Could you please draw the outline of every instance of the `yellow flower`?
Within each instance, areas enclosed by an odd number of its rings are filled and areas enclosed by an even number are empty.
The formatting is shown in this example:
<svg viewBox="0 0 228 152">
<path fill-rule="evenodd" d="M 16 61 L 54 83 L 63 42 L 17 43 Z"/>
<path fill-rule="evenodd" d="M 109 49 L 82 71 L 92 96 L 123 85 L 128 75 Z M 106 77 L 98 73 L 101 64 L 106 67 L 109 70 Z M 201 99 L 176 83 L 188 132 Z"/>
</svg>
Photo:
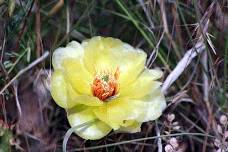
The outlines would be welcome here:
<svg viewBox="0 0 228 152">
<path fill-rule="evenodd" d="M 108 134 L 111 130 L 120 131 L 131 132 L 131 133 L 140 131 L 141 123 L 157 119 L 162 113 L 166 105 L 165 99 L 160 88 L 161 82 L 155 81 L 162 76 L 162 72 L 158 70 L 148 69 L 145 67 L 146 55 L 142 50 L 134 48 L 131 46 L 117 39 L 111 38 L 104 38 L 98 36 L 82 42 L 82 44 L 75 41 L 70 42 L 65 48 L 59 48 L 54 52 L 52 61 L 54 69 L 51 81 L 51 93 L 56 103 L 67 110 L 69 123 L 72 127 L 84 124 L 84 127 L 75 130 L 76 134 L 85 139 L 97 140 Z"/>
</svg>

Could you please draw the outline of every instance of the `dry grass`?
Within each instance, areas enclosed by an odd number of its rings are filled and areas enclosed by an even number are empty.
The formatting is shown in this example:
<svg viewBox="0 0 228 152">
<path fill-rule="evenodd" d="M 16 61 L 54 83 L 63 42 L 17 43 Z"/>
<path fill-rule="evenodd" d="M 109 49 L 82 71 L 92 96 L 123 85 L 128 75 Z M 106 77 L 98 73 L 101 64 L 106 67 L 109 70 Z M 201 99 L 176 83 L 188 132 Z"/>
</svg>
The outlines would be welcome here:
<svg viewBox="0 0 228 152">
<path fill-rule="evenodd" d="M 168 105 L 162 116 L 155 122 L 148 122 L 143 124 L 141 133 L 132 134 L 116 133 L 112 132 L 106 137 L 98 141 L 85 141 L 73 134 L 69 138 L 66 148 L 70 151 L 157 151 L 195 152 L 200 151 L 207 152 L 219 150 L 223 152 L 228 151 L 228 132 L 227 128 L 228 104 L 228 2 L 224 0 L 139 0 L 130 1 L 124 0 L 104 1 L 94 0 L 71 0 L 67 1 L 59 0 L 42 1 L 34 0 L 0 0 L 0 98 L 0 151 L 63 151 L 63 140 L 67 131 L 70 127 L 67 121 L 65 112 L 52 101 L 49 91 L 49 83 L 51 71 L 51 55 L 54 49 L 65 44 L 71 40 L 81 41 L 96 35 L 116 37 L 137 47 L 144 49 L 148 55 L 148 60 L 147 64 L 149 68 L 159 67 L 164 71 L 163 82 L 163 90 L 166 95 Z M 47 59 L 46 50 L 51 54 Z"/>
</svg>

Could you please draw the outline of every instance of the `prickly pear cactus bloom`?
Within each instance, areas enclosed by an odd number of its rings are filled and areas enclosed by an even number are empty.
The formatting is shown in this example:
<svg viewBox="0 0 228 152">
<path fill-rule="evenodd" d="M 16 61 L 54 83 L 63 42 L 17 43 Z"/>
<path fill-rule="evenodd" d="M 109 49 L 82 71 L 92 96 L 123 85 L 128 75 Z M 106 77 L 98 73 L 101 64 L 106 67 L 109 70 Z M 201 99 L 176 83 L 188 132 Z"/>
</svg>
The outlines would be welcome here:
<svg viewBox="0 0 228 152">
<path fill-rule="evenodd" d="M 140 131 L 141 123 L 157 119 L 159 117 L 166 106 L 166 102 L 160 88 L 161 83 L 157 81 L 162 75 L 162 71 L 145 68 L 145 64 L 147 55 L 142 50 L 134 48 L 131 46 L 117 39 L 111 38 L 104 38 L 98 36 L 82 42 L 81 44 L 75 41 L 70 42 L 65 48 L 58 48 L 53 54 L 52 64 L 54 68 L 54 72 L 51 79 L 51 94 L 56 103 L 61 107 L 66 109 L 68 116 L 68 121 L 72 127 L 86 124 L 81 128 L 75 129 L 76 134 L 85 139 L 95 140 L 106 136 L 111 130 L 128 132 L 132 133 Z"/>
</svg>

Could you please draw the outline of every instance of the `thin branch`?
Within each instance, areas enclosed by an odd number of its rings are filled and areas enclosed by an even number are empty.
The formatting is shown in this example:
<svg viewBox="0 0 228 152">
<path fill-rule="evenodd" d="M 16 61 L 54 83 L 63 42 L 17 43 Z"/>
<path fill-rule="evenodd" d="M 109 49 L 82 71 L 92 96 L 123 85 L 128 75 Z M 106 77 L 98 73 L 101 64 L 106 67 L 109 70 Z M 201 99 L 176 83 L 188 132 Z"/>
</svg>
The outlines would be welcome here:
<svg viewBox="0 0 228 152">
<path fill-rule="evenodd" d="M 203 68 L 203 73 L 202 77 L 203 81 L 203 98 L 206 105 L 209 117 L 208 118 L 207 128 L 206 129 L 206 133 L 209 134 L 210 127 L 212 123 L 212 111 L 211 106 L 209 102 L 209 79 L 207 74 L 208 72 L 208 56 L 207 51 L 204 51 L 202 54 L 201 61 Z M 202 152 L 206 152 L 207 148 L 207 145 L 206 147 L 208 140 L 207 136 L 206 138 L 205 136 L 205 140 L 204 140 Z"/>
<path fill-rule="evenodd" d="M 164 36 L 164 32 L 165 34 L 164 30 L 160 38 L 152 52 L 146 64 L 148 66 L 146 67 L 151 67 L 152 64 L 156 58 L 158 53 L 159 46 Z"/>
<path fill-rule="evenodd" d="M 163 151 L 162 142 L 161 138 L 158 138 L 157 144 L 158 146 L 158 152 L 162 152 Z M 159 129 L 157 121 L 155 121 L 156 125 L 155 124 L 156 135 L 159 137 L 160 137 L 160 129 Z"/>
<path fill-rule="evenodd" d="M 202 59 L 201 57 L 203 68 L 203 89 L 204 101 L 207 102 L 209 101 L 209 81 L 207 73 L 208 71 L 208 56 L 206 51 L 205 50 L 202 54 Z"/>
<path fill-rule="evenodd" d="M 145 14 L 150 25 L 150 28 L 153 29 L 155 28 L 155 26 L 151 18 L 151 13 L 150 15 L 148 10 L 147 12 L 146 6 L 144 0 L 138 0 L 138 4 L 139 2 L 142 7 Z"/>
<path fill-rule="evenodd" d="M 15 96 L 16 105 L 18 110 L 19 118 L 20 119 L 22 115 L 22 112 L 20 104 L 18 97 L 18 85 L 17 81 L 14 81 L 13 85 Z"/>
<path fill-rule="evenodd" d="M 174 41 L 169 31 L 168 26 L 166 12 L 165 4 L 164 0 L 159 0 L 160 10 L 161 12 L 163 25 L 165 33 L 168 39 L 171 43 L 174 50 L 179 60 L 181 58 L 180 54 Z"/>
<path fill-rule="evenodd" d="M 68 150 L 71 151 L 85 151 L 98 149 L 110 147 L 117 146 L 117 145 L 130 144 L 134 142 L 144 141 L 145 140 L 149 140 L 161 138 L 168 137 L 181 136 L 185 135 L 192 136 L 207 136 L 211 138 L 216 138 L 213 136 L 200 133 L 176 133 L 174 134 L 164 135 L 156 136 L 141 138 L 130 140 L 124 141 L 108 144 L 97 146 L 82 148 L 77 148 L 73 150 Z"/>
<path fill-rule="evenodd" d="M 58 12 L 60 9 L 64 4 L 64 0 L 59 0 L 52 9 L 48 12 L 48 16 L 51 16 Z"/>
<path fill-rule="evenodd" d="M 200 42 L 197 43 L 194 47 L 187 51 L 183 58 L 181 59 L 175 68 L 168 76 L 163 84 L 162 88 L 162 92 L 165 93 L 166 93 L 168 88 L 174 83 L 183 72 L 186 68 L 196 56 L 202 52 L 205 48 L 206 47 L 204 43 L 200 41 Z"/>
<path fill-rule="evenodd" d="M 42 42 L 41 37 L 41 33 L 40 35 L 41 31 L 41 26 L 40 11 L 39 0 L 36 0 L 35 2 L 37 7 L 35 17 L 35 23 L 36 39 L 36 54 L 37 58 L 39 58 L 42 52 L 41 45 L 41 40 Z"/>
</svg>

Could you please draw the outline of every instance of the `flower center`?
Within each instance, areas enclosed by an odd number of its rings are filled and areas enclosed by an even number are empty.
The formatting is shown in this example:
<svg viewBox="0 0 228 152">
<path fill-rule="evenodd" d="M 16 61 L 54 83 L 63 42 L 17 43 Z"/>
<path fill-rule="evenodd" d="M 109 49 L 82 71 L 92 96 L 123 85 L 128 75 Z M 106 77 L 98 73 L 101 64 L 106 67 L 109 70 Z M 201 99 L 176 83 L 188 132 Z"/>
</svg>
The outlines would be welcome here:
<svg viewBox="0 0 228 152">
<path fill-rule="evenodd" d="M 92 87 L 92 91 L 93 95 L 97 97 L 101 100 L 104 101 L 108 98 L 117 94 L 118 92 L 118 85 L 117 81 L 119 77 L 119 69 L 117 68 L 116 72 L 113 74 L 109 72 L 103 72 L 101 73 L 96 75 L 94 79 Z"/>
</svg>

